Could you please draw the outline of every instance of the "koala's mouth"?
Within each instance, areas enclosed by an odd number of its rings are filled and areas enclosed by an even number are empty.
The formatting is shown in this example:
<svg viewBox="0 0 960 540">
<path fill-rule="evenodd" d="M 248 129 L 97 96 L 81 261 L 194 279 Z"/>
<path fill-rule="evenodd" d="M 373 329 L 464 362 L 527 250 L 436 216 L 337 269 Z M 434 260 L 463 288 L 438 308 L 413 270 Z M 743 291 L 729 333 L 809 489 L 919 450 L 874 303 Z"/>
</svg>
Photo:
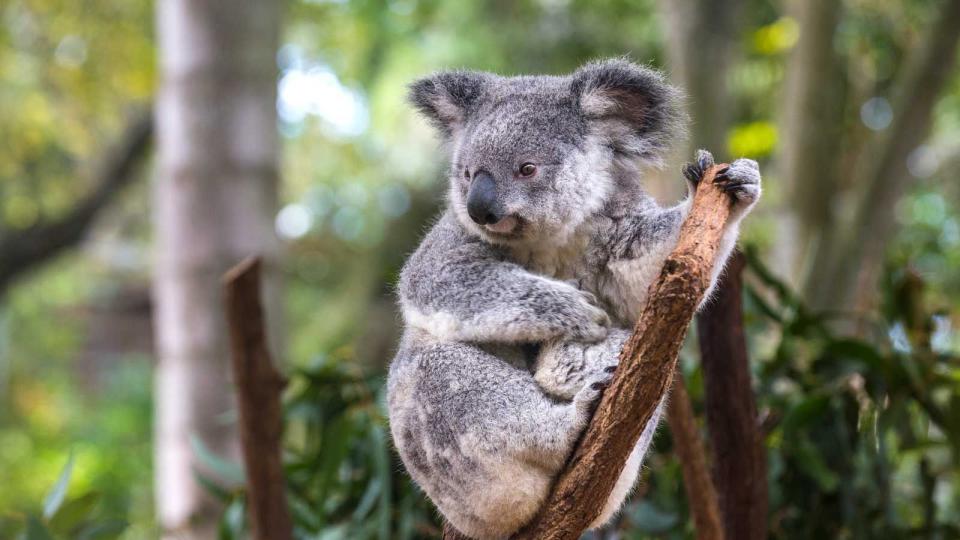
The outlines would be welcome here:
<svg viewBox="0 0 960 540">
<path fill-rule="evenodd" d="M 499 235 L 509 235 L 513 233 L 518 229 L 520 224 L 518 218 L 514 216 L 508 216 L 494 223 L 486 224 L 483 226 L 486 231 Z"/>
</svg>

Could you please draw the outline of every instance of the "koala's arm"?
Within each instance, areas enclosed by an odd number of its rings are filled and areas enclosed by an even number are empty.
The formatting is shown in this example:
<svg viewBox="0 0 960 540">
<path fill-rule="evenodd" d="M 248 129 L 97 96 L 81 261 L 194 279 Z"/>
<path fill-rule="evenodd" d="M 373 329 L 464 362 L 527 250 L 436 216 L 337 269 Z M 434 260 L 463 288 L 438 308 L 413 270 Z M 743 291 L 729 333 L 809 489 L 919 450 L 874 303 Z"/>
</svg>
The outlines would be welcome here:
<svg viewBox="0 0 960 540">
<path fill-rule="evenodd" d="M 403 269 L 399 285 L 400 302 L 406 324 L 420 329 L 442 340 L 468 342 L 540 342 L 563 336 L 581 340 L 594 341 L 604 338 L 608 332 L 609 316 L 596 305 L 593 296 L 567 283 L 532 274 L 521 267 L 505 260 L 492 246 L 469 238 L 452 216 L 446 214 L 434 227 Z"/>
<path fill-rule="evenodd" d="M 642 201 L 633 212 L 615 221 L 612 236 L 608 267 L 613 275 L 614 289 L 608 300 L 618 307 L 617 311 L 623 322 L 633 323 L 645 301 L 649 286 L 658 276 L 665 260 L 676 246 L 682 224 L 688 214 L 697 183 L 704 170 L 714 164 L 710 153 L 700 150 L 696 164 L 688 165 L 684 172 L 688 182 L 689 197 L 674 207 L 663 209 L 651 200 Z M 738 159 L 718 175 L 718 180 L 730 196 L 733 206 L 723 232 L 711 278 L 711 284 L 705 295 L 708 299 L 737 241 L 740 222 L 759 199 L 761 179 L 757 163 L 748 159 Z"/>
</svg>

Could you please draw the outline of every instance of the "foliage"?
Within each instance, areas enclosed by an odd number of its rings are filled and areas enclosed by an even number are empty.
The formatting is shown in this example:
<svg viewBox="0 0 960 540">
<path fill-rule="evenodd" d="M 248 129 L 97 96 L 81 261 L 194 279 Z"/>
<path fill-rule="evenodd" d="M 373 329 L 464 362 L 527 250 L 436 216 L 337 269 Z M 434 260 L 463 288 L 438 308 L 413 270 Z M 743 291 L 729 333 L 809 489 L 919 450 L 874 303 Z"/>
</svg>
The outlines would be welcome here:
<svg viewBox="0 0 960 540">
<path fill-rule="evenodd" d="M 40 509 L 34 507 L 24 512 L 13 515 L 0 517 L 0 535 L 7 538 L 15 537 L 24 540 L 50 540 L 57 538 L 76 540 L 107 540 L 118 538 L 127 527 L 126 521 L 105 518 L 99 510 L 100 495 L 96 492 L 90 491 L 68 498 L 68 491 L 74 467 L 74 455 L 72 451 L 56 482 L 49 490 Z"/>
<path fill-rule="evenodd" d="M 410 483 L 392 450 L 385 415 L 383 377 L 357 375 L 340 363 L 320 362 L 316 366 L 298 370 L 293 374 L 291 391 L 286 395 L 285 422 L 288 443 L 285 454 L 285 466 L 288 489 L 287 495 L 298 538 L 348 539 L 404 539 L 437 536 L 440 530 L 436 515 L 428 505 L 423 494 Z M 225 500 L 226 508 L 221 525 L 221 539 L 243 538 L 245 509 L 242 490 L 231 494 L 213 484 L 210 488 Z M 222 469 L 228 465 L 220 464 L 216 468 Z"/>
</svg>

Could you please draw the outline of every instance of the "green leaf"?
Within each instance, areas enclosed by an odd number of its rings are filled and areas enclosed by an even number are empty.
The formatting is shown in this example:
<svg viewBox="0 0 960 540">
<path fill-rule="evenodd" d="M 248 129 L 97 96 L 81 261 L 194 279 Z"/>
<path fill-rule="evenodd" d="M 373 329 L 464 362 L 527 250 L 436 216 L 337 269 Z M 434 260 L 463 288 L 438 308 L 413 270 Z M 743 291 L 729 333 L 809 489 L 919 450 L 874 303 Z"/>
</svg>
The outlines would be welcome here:
<svg viewBox="0 0 960 540">
<path fill-rule="evenodd" d="M 802 438 L 799 445 L 795 446 L 794 455 L 797 460 L 797 464 L 802 471 L 815 480 L 822 490 L 827 493 L 831 493 L 835 491 L 839 485 L 840 479 L 839 475 L 834 471 L 829 468 L 813 443 L 806 438 Z"/>
<path fill-rule="evenodd" d="M 30 515 L 27 520 L 27 523 L 24 540 L 53 540 L 53 537 L 44 524 L 35 515 Z"/>
<path fill-rule="evenodd" d="M 74 462 L 74 455 L 71 449 L 67 462 L 61 471 L 59 478 L 45 498 L 43 508 L 43 517 L 48 520 L 57 512 L 64 500 L 72 473 Z"/>
<path fill-rule="evenodd" d="M 234 496 L 230 491 L 219 484 L 214 480 L 208 477 L 201 472 L 196 470 L 193 471 L 194 477 L 200 485 L 221 502 L 226 503 L 230 502 Z"/>
<path fill-rule="evenodd" d="M 125 520 L 110 520 L 91 524 L 86 527 L 76 536 L 76 540 L 109 540 L 119 538 L 129 525 Z"/>
<path fill-rule="evenodd" d="M 75 529 L 82 523 L 90 518 L 92 512 L 100 500 L 100 494 L 93 492 L 88 492 L 80 496 L 67 500 L 56 512 L 49 521 L 50 527 L 55 533 L 65 535 Z"/>
<path fill-rule="evenodd" d="M 241 465 L 228 460 L 216 454 L 196 435 L 191 435 L 190 440 L 191 447 L 194 453 L 199 459 L 201 464 L 205 466 L 222 480 L 235 485 L 241 485 L 245 484 L 245 474 Z"/>
<path fill-rule="evenodd" d="M 821 418 L 828 407 L 830 402 L 830 396 L 823 394 L 815 394 L 801 400 L 800 403 L 790 408 L 785 415 L 782 424 L 782 428 L 785 433 L 792 434 L 796 433 L 803 427 Z"/>
<path fill-rule="evenodd" d="M 223 518 L 220 525 L 219 538 L 222 540 L 228 540 L 242 538 L 246 523 L 245 516 L 245 505 L 243 500 L 238 498 L 228 505 L 224 512 Z"/>
</svg>

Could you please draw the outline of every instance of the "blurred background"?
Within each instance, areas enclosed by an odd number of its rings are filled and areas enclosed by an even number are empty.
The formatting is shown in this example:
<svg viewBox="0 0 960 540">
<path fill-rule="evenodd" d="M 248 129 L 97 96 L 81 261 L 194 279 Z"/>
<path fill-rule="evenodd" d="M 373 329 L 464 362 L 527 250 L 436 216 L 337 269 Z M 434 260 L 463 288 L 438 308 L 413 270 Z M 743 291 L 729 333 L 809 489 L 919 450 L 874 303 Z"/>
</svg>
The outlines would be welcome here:
<svg viewBox="0 0 960 540">
<path fill-rule="evenodd" d="M 669 167 L 644 181 L 666 205 L 683 195 L 679 166 L 700 146 L 724 161 L 743 156 L 758 159 L 764 174 L 764 199 L 745 225 L 745 315 L 754 385 L 768 465 L 770 538 L 960 538 L 960 341 L 955 330 L 960 312 L 960 77 L 957 60 L 959 0 L 543 0 L 440 2 L 436 0 L 130 1 L 3 0 L 0 4 L 0 538 L 241 538 L 243 534 L 243 475 L 238 459 L 219 275 L 247 254 L 265 256 L 272 345 L 290 380 L 286 395 L 286 459 L 291 507 L 299 538 L 439 538 L 439 517 L 407 478 L 390 446 L 382 399 L 384 373 L 399 333 L 392 288 L 401 265 L 442 203 L 445 156 L 431 130 L 404 102 L 406 84 L 440 68 L 469 68 L 502 73 L 567 73 L 591 58 L 622 55 L 664 69 L 685 91 L 692 124 Z M 693 531 L 668 430 L 662 428 L 642 483 L 608 538 L 692 538 Z M 694 405 L 702 413 L 702 376 L 693 339 L 681 357 Z"/>
</svg>

